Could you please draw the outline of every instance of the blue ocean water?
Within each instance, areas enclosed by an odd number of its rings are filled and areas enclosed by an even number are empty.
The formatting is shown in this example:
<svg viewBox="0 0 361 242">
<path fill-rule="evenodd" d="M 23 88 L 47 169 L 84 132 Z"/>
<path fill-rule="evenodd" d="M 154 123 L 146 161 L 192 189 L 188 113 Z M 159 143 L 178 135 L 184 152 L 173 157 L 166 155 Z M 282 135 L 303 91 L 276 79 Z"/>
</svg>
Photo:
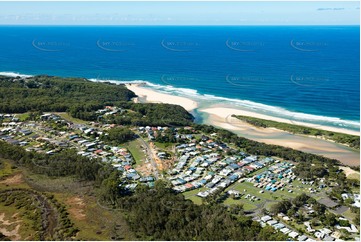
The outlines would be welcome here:
<svg viewBox="0 0 361 242">
<path fill-rule="evenodd" d="M 41 74 L 90 78 L 96 80 L 132 81 L 137 80 L 147 81 L 149 87 L 166 92 L 214 103 L 225 103 L 259 112 L 290 119 L 347 128 L 348 129 L 359 130 L 360 110 L 360 30 L 359 26 L 187 26 L 125 26 L 121 27 L 79 26 L 68 27 L 64 26 L 1 26 L 0 31 L 0 72 L 13 72 L 32 75 Z"/>
</svg>

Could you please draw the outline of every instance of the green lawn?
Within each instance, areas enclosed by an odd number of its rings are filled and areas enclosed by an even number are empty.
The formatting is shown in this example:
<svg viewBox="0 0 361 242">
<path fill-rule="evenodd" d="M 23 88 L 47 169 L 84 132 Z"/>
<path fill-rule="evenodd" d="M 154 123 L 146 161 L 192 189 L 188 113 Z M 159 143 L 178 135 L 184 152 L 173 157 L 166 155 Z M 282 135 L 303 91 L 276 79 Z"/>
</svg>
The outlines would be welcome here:
<svg viewBox="0 0 361 242">
<path fill-rule="evenodd" d="M 76 124 L 85 124 L 88 122 L 80 119 L 79 119 L 71 117 L 68 113 L 55 113 L 64 119 L 72 122 Z"/>
<path fill-rule="evenodd" d="M 22 122 L 26 120 L 28 117 L 29 119 L 30 114 L 29 116 L 29 113 L 22 113 L 24 114 L 19 114 L 15 116 L 21 120 L 19 121 L 23 121 Z"/>
<path fill-rule="evenodd" d="M 274 192 L 270 191 L 266 191 L 263 189 L 259 189 L 261 188 L 254 187 L 253 183 L 248 182 L 244 182 L 242 183 L 236 183 L 225 190 L 227 190 L 234 189 L 239 191 L 244 194 L 250 194 L 253 196 L 259 197 L 262 200 L 270 200 L 279 201 L 285 199 L 291 199 L 301 194 L 301 191 L 293 189 L 292 187 L 293 193 L 289 193 L 287 188 L 284 189 L 284 191 L 278 190 Z M 265 191 L 261 194 L 260 192 L 261 190 Z M 246 191 L 243 190 L 246 189 Z"/>
<path fill-rule="evenodd" d="M 15 169 L 12 169 L 11 164 L 7 161 L 3 159 L 0 159 L 0 178 L 4 177 L 5 176 L 12 175 L 10 174 L 14 173 Z"/>
<path fill-rule="evenodd" d="M 154 142 L 154 145 L 160 149 L 167 150 L 171 149 L 174 144 L 175 143 L 166 143 Z"/>
<path fill-rule="evenodd" d="M 201 205 L 202 203 L 202 198 L 197 196 L 191 196 L 193 197 L 189 197 L 189 201 L 190 200 L 194 203 L 198 205 Z"/>
<path fill-rule="evenodd" d="M 208 190 L 207 188 L 203 187 L 201 188 L 189 191 L 182 193 L 186 199 L 188 199 L 194 202 L 194 203 L 199 205 L 202 204 L 202 198 L 196 195 L 198 193 L 202 191 L 204 191 Z"/>
<path fill-rule="evenodd" d="M 343 216 L 351 221 L 355 218 L 356 214 L 351 212 L 351 209 L 349 209 L 343 213 L 342 214 Z"/>
<path fill-rule="evenodd" d="M 350 174 L 347 178 L 348 179 L 353 179 L 360 180 L 360 174 L 358 173 L 354 173 Z"/>
<path fill-rule="evenodd" d="M 271 210 L 270 209 L 272 206 L 273 205 L 277 203 L 278 202 L 269 202 L 267 203 L 266 203 L 265 207 L 267 210 Z"/>
<path fill-rule="evenodd" d="M 258 207 L 255 205 L 260 204 L 260 201 L 255 201 L 253 202 L 249 200 L 244 198 L 244 196 L 241 198 L 236 200 L 231 198 L 227 198 L 224 202 L 225 205 L 242 204 L 245 211 L 252 210 L 252 209 L 256 209 Z"/>
<path fill-rule="evenodd" d="M 132 141 L 131 141 L 124 144 L 124 147 L 126 147 L 132 155 L 136 162 L 136 165 L 141 165 L 145 162 L 146 158 L 146 154 L 143 152 L 142 143 L 137 139 Z"/>
<path fill-rule="evenodd" d="M 200 188 L 189 191 L 183 193 L 184 197 L 187 198 L 192 196 L 196 196 L 197 193 L 208 190 L 207 188 L 203 187 L 201 188 Z"/>
</svg>

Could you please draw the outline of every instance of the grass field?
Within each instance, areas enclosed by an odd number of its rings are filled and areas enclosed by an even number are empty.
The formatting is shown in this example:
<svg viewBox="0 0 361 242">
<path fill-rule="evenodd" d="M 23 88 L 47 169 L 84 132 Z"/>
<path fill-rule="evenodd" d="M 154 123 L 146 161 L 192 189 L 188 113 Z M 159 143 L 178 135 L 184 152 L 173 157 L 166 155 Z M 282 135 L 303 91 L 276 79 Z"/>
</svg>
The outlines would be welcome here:
<svg viewBox="0 0 361 242">
<path fill-rule="evenodd" d="M 283 200 L 283 199 L 296 197 L 299 194 L 293 193 L 288 193 L 285 188 L 285 190 L 283 191 L 279 190 L 275 192 L 268 191 L 264 191 L 264 193 L 260 193 L 261 189 L 253 186 L 253 183 L 248 182 L 245 182 L 241 183 L 235 183 L 235 185 L 234 186 L 230 186 L 227 190 L 234 189 L 239 191 L 243 194 L 249 194 L 253 196 L 259 197 L 262 200 Z"/>
<path fill-rule="evenodd" d="M 352 173 L 354 174 L 350 174 L 347 178 L 349 179 L 353 179 L 360 180 L 360 174 L 358 173 Z"/>
<path fill-rule="evenodd" d="M 19 121 L 23 121 L 22 122 L 26 120 L 26 119 L 30 117 L 29 113 L 22 113 L 24 114 L 19 114 L 15 116 L 21 120 Z"/>
<path fill-rule="evenodd" d="M 351 221 L 355 218 L 356 214 L 351 212 L 351 209 L 349 209 L 343 213 L 342 214 L 343 216 Z"/>
<path fill-rule="evenodd" d="M 136 161 L 136 165 L 141 165 L 145 162 L 146 158 L 146 155 L 144 151 L 143 153 L 142 143 L 137 139 L 132 141 L 131 141 L 124 144 L 124 147 L 127 148 L 132 155 L 135 161 Z"/>
<path fill-rule="evenodd" d="M 55 113 L 64 119 L 72 122 L 76 124 L 85 124 L 88 122 L 86 121 L 71 117 L 69 114 L 64 112 L 65 113 Z"/>
<path fill-rule="evenodd" d="M 197 189 L 190 191 L 185 192 L 182 194 L 186 197 L 185 198 L 190 200 L 194 202 L 194 203 L 199 205 L 202 204 L 202 198 L 196 195 L 196 194 L 200 192 L 208 190 L 206 189 L 208 188 L 203 188 L 205 187 Z"/>
<path fill-rule="evenodd" d="M 166 143 L 154 142 L 154 145 L 160 149 L 166 150 L 170 150 L 174 144 L 175 143 Z"/>
<path fill-rule="evenodd" d="M 17 169 L 13 169 L 11 163 L 3 159 L 0 159 L 0 179 L 6 176 L 13 174 L 16 170 Z"/>
<path fill-rule="evenodd" d="M 246 211 L 258 208 L 257 207 L 256 204 L 260 204 L 260 202 L 258 201 L 252 202 L 247 199 L 246 200 L 243 196 L 241 199 L 235 200 L 231 198 L 227 198 L 224 202 L 225 205 L 242 204 L 245 211 Z"/>
</svg>

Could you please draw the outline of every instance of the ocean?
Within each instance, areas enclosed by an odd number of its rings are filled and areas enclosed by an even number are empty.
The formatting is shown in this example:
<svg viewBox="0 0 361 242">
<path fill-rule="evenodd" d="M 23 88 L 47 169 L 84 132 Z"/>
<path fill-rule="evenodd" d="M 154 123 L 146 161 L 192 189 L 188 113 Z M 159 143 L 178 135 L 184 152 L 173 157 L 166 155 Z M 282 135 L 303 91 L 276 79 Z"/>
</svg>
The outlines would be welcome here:
<svg viewBox="0 0 361 242">
<path fill-rule="evenodd" d="M 163 92 L 195 99 L 203 105 L 222 104 L 243 108 L 261 113 L 293 120 L 344 128 L 358 131 L 360 127 L 360 26 L 150 26 L 121 26 L 117 27 L 103 26 L 0 26 L 0 74 L 16 74 L 34 75 L 43 74 L 70 77 L 83 77 L 93 80 L 110 80 L 120 82 L 146 82 L 148 87 Z"/>
</svg>

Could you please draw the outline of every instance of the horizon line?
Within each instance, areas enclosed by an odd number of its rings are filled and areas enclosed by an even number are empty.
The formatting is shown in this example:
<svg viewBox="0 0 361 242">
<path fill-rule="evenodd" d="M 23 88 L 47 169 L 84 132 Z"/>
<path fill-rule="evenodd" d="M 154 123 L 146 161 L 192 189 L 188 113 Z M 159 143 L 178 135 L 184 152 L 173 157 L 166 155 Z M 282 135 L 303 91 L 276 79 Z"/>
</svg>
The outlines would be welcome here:
<svg viewBox="0 0 361 242">
<path fill-rule="evenodd" d="M 360 27 L 360 24 L 247 24 L 243 25 L 235 24 L 221 24 L 217 25 L 213 24 L 198 24 L 200 25 L 193 24 L 195 25 L 189 24 L 158 24 L 160 25 L 146 24 L 141 25 L 139 24 L 124 24 L 126 25 L 118 24 L 0 24 L 0 26 L 9 26 L 14 27 L 12 26 L 41 27 L 47 27 L 51 26 L 60 27 L 60 26 L 65 27 L 84 27 L 88 26 L 91 27 L 95 26 L 100 27 L 98 26 L 107 27 L 162 27 L 168 27 L 172 26 L 177 27 L 207 27 L 205 26 L 214 27 L 224 27 L 231 26 L 229 27 L 256 26 L 284 26 L 288 27 L 295 26 L 349 26 Z"/>
</svg>

